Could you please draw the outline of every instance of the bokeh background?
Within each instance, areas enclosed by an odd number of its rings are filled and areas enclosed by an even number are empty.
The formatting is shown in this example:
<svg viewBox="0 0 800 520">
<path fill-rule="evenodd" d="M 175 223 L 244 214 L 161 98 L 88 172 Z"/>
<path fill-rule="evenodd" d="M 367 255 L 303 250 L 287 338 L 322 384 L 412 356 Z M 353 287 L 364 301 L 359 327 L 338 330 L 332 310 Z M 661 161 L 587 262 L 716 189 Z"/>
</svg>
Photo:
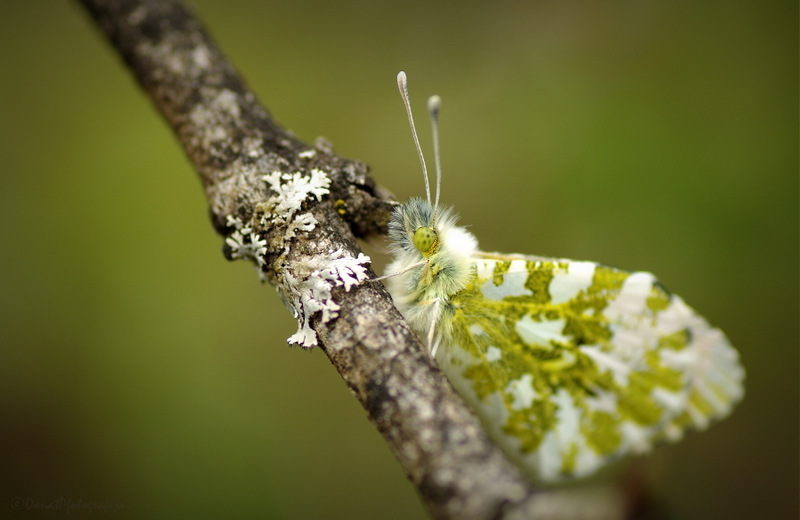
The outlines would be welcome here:
<svg viewBox="0 0 800 520">
<path fill-rule="evenodd" d="M 589 259 L 625 268 L 649 270 L 722 329 L 739 349 L 748 373 L 746 398 L 729 419 L 639 461 L 662 507 L 676 518 L 798 518 L 798 69 L 797 4 L 779 1 L 449 2 L 193 1 L 194 8 L 274 116 L 307 142 L 325 135 L 341 154 L 368 162 L 376 179 L 402 199 L 423 192 L 419 168 L 393 77 L 406 69 L 420 119 L 427 95 L 442 95 L 443 201 L 453 203 L 487 250 Z M 423 518 L 425 513 L 398 465 L 321 351 L 305 352 L 285 345 L 296 326 L 271 287 L 260 285 L 251 264 L 226 262 L 207 216 L 200 184 L 174 137 L 76 1 L 69 2 L 3 2 L 0 20 L 0 237 L 0 518 L 56 517 L 77 504 L 108 508 L 119 518 Z M 427 149 L 428 125 L 419 123 Z M 381 258 L 379 242 L 368 253 Z"/>
</svg>

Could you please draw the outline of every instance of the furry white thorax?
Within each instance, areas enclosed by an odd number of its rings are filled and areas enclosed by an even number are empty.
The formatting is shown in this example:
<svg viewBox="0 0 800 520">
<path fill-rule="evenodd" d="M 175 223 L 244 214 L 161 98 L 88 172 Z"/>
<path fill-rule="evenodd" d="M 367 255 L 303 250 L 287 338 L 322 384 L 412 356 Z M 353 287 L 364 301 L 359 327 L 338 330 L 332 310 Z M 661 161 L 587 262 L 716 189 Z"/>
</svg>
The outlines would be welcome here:
<svg viewBox="0 0 800 520">
<path fill-rule="evenodd" d="M 451 297 L 466 287 L 474 276 L 474 256 L 478 246 L 476 238 L 462 227 L 456 225 L 457 218 L 449 208 L 439 207 L 435 214 L 432 204 L 420 198 L 412 198 L 395 210 L 389 225 L 389 234 L 395 259 L 387 268 L 386 274 L 391 276 L 386 279 L 387 288 L 392 295 L 398 308 L 414 329 L 424 338 L 435 317 L 436 301 L 446 309 Z M 413 235 L 419 227 L 434 227 L 438 236 L 438 250 L 426 258 L 413 244 Z M 408 269 L 415 264 L 421 264 L 416 267 Z"/>
</svg>

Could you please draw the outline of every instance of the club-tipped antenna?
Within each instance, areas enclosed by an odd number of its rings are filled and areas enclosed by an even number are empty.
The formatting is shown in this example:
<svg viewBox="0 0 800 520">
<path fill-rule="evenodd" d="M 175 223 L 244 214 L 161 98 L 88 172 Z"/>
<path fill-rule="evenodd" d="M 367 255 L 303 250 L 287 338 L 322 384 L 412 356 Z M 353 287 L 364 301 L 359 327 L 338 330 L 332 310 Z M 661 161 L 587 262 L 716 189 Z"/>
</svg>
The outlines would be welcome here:
<svg viewBox="0 0 800 520">
<path fill-rule="evenodd" d="M 431 118 L 433 140 L 436 177 L 436 185 L 434 209 L 434 213 L 432 221 L 435 222 L 439 205 L 441 186 L 441 180 L 442 174 L 440 150 L 439 139 L 439 112 L 441 104 L 441 99 L 437 94 L 429 98 L 427 107 Z"/>
<path fill-rule="evenodd" d="M 411 109 L 406 75 L 404 71 L 400 71 L 397 76 L 397 82 L 400 93 L 404 103 L 414 142 L 420 161 L 425 183 L 427 201 L 431 203 L 431 196 L 427 170 L 425 161 L 417 134 Z M 437 199 L 438 197 L 438 189 L 437 191 Z"/>
</svg>

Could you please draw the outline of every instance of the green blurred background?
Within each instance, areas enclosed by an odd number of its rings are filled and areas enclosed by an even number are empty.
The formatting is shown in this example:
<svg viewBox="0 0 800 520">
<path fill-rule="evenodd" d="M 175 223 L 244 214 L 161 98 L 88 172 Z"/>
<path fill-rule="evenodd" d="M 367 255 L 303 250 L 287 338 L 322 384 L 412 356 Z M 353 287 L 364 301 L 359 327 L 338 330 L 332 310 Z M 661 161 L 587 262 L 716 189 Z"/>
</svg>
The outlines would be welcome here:
<svg viewBox="0 0 800 520">
<path fill-rule="evenodd" d="M 589 259 L 625 268 L 649 270 L 722 329 L 739 349 L 748 373 L 746 399 L 728 420 L 642 460 L 658 499 L 678 518 L 798 518 L 798 53 L 796 3 L 772 1 L 524 2 L 198 2 L 194 8 L 271 112 L 305 141 L 326 136 L 341 154 L 368 162 L 377 180 L 402 199 L 423 192 L 419 168 L 393 77 L 406 69 L 420 118 L 427 94 L 442 94 L 443 200 L 454 205 L 487 250 Z M 3 2 L 0 23 L 0 164 L 2 168 L 0 292 L 0 518 L 62 515 L 67 507 L 39 515 L 33 509 L 64 499 L 118 507 L 118 518 L 422 518 L 425 513 L 399 466 L 321 351 L 305 352 L 285 345 L 296 326 L 270 286 L 261 286 L 251 264 L 226 262 L 207 216 L 199 181 L 172 134 L 76 2 Z"/>
</svg>

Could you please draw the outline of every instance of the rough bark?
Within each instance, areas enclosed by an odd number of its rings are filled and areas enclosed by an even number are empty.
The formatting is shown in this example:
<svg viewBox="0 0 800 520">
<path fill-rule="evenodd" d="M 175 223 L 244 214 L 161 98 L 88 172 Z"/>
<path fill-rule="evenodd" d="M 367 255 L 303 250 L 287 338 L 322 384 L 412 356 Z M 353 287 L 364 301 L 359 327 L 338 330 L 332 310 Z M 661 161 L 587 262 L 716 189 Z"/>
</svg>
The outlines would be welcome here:
<svg viewBox="0 0 800 520">
<path fill-rule="evenodd" d="M 178 1 L 152 0 L 81 0 L 83 4 L 174 131 L 198 173 L 207 195 L 211 217 L 217 231 L 226 239 L 226 255 L 235 259 L 243 235 L 262 245 L 258 259 L 264 278 L 274 284 L 290 305 L 297 287 L 291 283 L 298 273 L 325 258 L 357 258 L 359 253 L 354 236 L 364 236 L 384 231 L 393 203 L 382 198 L 364 164 L 336 156 L 324 141 L 310 147 L 274 121 L 191 12 Z M 332 298 L 339 309 L 326 317 L 321 311 L 308 317 L 323 349 L 415 485 L 431 516 L 443 519 L 538 518 L 543 503 L 530 482 L 489 440 L 477 420 L 436 367 L 403 320 L 380 283 L 363 282 L 352 287 L 333 286 Z M 275 188 L 264 181 L 264 176 L 280 172 L 309 178 L 314 170 L 325 172 L 330 179 L 329 194 L 303 201 L 302 211 L 313 216 L 313 229 L 302 228 L 275 208 Z"/>
</svg>

